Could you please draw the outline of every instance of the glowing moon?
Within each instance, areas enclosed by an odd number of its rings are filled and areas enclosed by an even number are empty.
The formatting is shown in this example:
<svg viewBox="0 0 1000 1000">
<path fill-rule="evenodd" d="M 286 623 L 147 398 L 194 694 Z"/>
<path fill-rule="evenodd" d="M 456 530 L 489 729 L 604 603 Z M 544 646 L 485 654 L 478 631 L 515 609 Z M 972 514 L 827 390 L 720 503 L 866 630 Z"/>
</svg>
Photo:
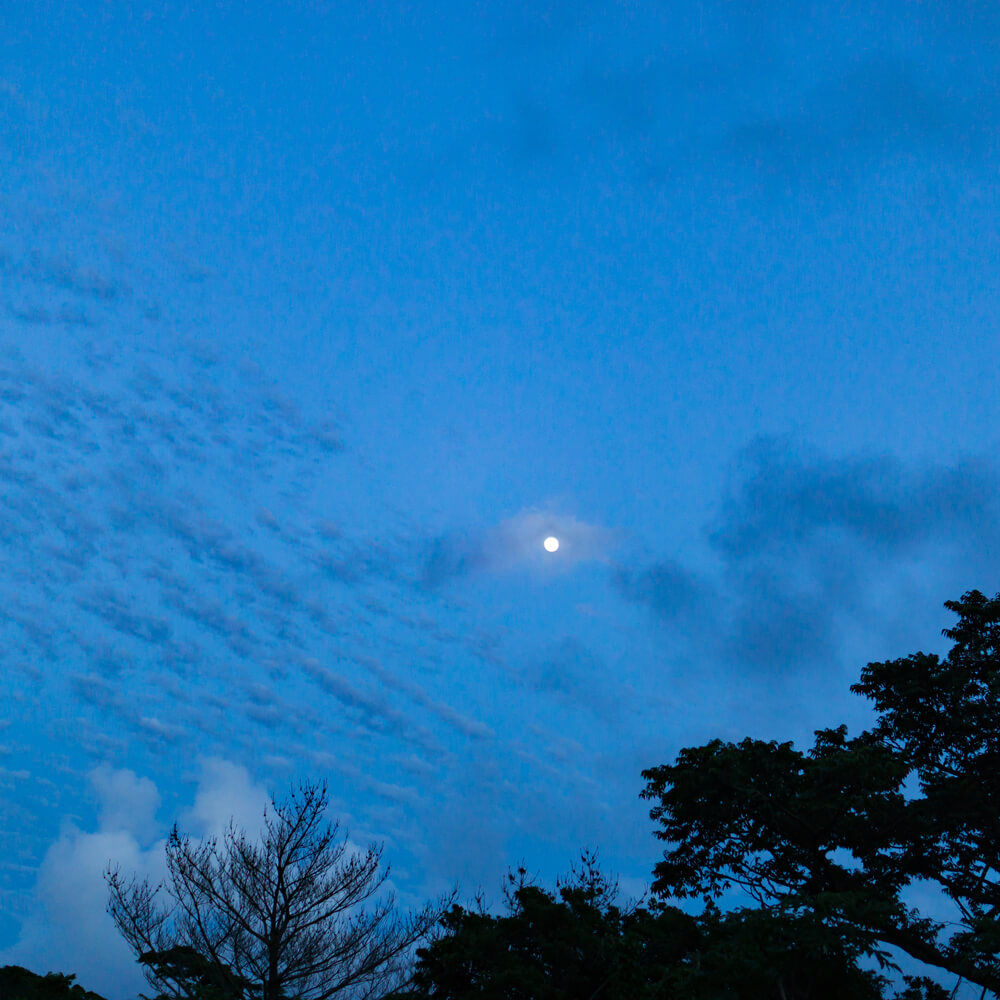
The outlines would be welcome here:
<svg viewBox="0 0 1000 1000">
<path fill-rule="evenodd" d="M 558 550 L 559 546 L 559 540 L 553 536 L 549 536 L 544 539 L 543 545 L 546 551 L 552 553 Z"/>
</svg>

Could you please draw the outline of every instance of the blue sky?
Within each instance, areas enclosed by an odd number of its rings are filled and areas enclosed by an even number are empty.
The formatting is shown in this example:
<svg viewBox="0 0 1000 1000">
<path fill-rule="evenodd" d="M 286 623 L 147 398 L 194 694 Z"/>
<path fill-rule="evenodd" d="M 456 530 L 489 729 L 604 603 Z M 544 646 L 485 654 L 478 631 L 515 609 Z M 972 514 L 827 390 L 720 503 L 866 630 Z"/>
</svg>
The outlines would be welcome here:
<svg viewBox="0 0 1000 1000">
<path fill-rule="evenodd" d="M 104 911 L 103 865 L 156 874 L 172 821 L 207 835 L 233 816 L 253 828 L 267 798 L 300 779 L 328 779 L 332 811 L 358 844 L 383 841 L 399 900 L 412 907 L 458 883 L 466 899 L 521 859 L 549 885 L 589 845 L 629 895 L 640 894 L 659 855 L 639 773 L 713 737 L 810 740 L 816 727 L 873 723 L 868 704 L 847 691 L 866 661 L 946 649 L 944 600 L 998 584 L 998 177 L 1000 7 L 951 1 L 914 4 L 538 4 L 104 4 L 6 3 L 0 20 L 0 625 L 8 699 L 0 726 L 0 961 L 76 972 L 85 986 L 121 1000 L 144 986 Z M 549 556 L 540 543 L 551 532 L 563 545 Z"/>
</svg>

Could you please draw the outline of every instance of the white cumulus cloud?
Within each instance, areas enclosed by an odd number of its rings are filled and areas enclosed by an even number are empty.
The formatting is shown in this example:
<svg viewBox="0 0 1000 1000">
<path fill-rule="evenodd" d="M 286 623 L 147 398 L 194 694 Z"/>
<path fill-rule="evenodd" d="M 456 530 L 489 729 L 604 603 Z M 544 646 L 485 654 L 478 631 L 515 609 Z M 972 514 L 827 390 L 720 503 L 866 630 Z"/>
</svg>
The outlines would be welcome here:
<svg viewBox="0 0 1000 1000">
<path fill-rule="evenodd" d="M 160 796 L 153 782 L 147 778 L 139 778 L 133 771 L 126 769 L 114 769 L 105 763 L 91 770 L 89 777 L 99 799 L 99 829 L 108 832 L 126 831 L 134 834 L 140 843 L 146 843 L 155 837 L 158 827 L 155 814 L 160 804 Z"/>
<path fill-rule="evenodd" d="M 154 887 L 166 878 L 166 834 L 173 822 L 160 824 L 155 820 L 161 797 L 153 782 L 128 770 L 102 765 L 88 775 L 98 797 L 96 832 L 85 832 L 69 821 L 63 824 L 59 837 L 47 850 L 37 872 L 31 908 L 14 945 L 0 952 L 0 965 L 16 964 L 42 974 L 51 971 L 76 974 L 79 984 L 112 1000 L 133 1000 L 139 991 L 149 990 L 135 959 L 107 912 L 108 890 L 104 875 L 108 867 L 119 868 L 125 878 L 148 879 Z M 177 819 L 181 835 L 189 833 L 193 840 L 222 834 L 232 817 L 253 841 L 261 834 L 268 795 L 263 786 L 252 781 L 245 768 L 215 757 L 201 761 L 201 773 L 192 806 Z"/>
</svg>

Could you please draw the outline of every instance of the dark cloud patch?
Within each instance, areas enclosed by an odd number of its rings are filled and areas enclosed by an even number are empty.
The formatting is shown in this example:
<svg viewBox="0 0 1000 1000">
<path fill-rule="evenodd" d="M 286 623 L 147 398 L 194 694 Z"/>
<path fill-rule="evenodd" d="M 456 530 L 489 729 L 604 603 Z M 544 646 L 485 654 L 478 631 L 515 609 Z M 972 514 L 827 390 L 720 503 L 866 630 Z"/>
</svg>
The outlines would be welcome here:
<svg viewBox="0 0 1000 1000">
<path fill-rule="evenodd" d="M 784 555 L 811 544 L 818 534 L 836 528 L 842 529 L 869 545 L 891 553 L 911 544 L 926 531 L 905 507 L 911 502 L 906 492 L 901 464 L 890 457 L 836 461 L 804 461 L 779 441 L 768 439 L 755 442 L 742 457 L 741 481 L 731 486 L 709 539 L 713 547 L 732 563 L 769 555 Z"/>
<path fill-rule="evenodd" d="M 705 602 L 711 598 L 708 584 L 697 575 L 672 560 L 665 560 L 641 569 L 618 567 L 611 576 L 616 587 L 630 601 L 648 606 L 663 620 L 678 623 L 691 616 L 698 617 L 705 613 Z"/>
<path fill-rule="evenodd" d="M 425 687 L 389 670 L 378 660 L 372 657 L 357 657 L 357 662 L 376 678 L 381 686 L 404 694 L 413 702 L 429 711 L 449 726 L 466 737 L 489 738 L 495 735 L 490 727 L 477 720 L 464 715 L 443 701 L 436 699 L 429 694 Z"/>
<path fill-rule="evenodd" d="M 54 310 L 40 305 L 24 304 L 13 304 L 8 307 L 9 315 L 17 321 L 33 325 L 49 326 L 55 324 L 63 324 L 67 326 L 86 327 L 94 327 L 94 323 L 87 313 L 81 309 L 66 305 L 61 306 Z"/>
<path fill-rule="evenodd" d="M 70 260 L 47 257 L 34 250 L 28 257 L 25 270 L 26 276 L 35 281 L 88 298 L 104 302 L 110 302 L 125 296 L 129 290 L 121 283 L 111 279 L 89 268 L 82 267 Z"/>
<path fill-rule="evenodd" d="M 413 719 L 391 704 L 382 691 L 365 689 L 342 674 L 344 663 L 337 664 L 341 669 L 324 666 L 315 660 L 307 657 L 300 665 L 304 673 L 325 691 L 336 699 L 349 710 L 353 720 L 361 723 L 366 729 L 376 733 L 390 734 L 409 741 L 430 752 L 440 752 L 440 744 L 425 728 L 414 725 Z"/>
<path fill-rule="evenodd" d="M 313 550 L 310 557 L 317 569 L 330 581 L 351 585 L 357 584 L 364 580 L 396 578 L 399 571 L 398 553 L 386 546 L 369 539 L 350 539 L 339 538 L 325 538 L 319 547 Z"/>
<path fill-rule="evenodd" d="M 725 661 L 735 667 L 751 667 L 757 674 L 778 673 L 808 667 L 829 658 L 834 651 L 834 620 L 843 609 L 830 601 L 828 595 L 804 593 L 788 581 L 776 576 L 766 567 L 751 567 L 737 579 L 734 616 L 720 623 L 721 654 Z"/>
<path fill-rule="evenodd" d="M 775 555 L 786 556 L 818 543 L 826 533 L 837 531 L 858 542 L 870 553 L 896 557 L 937 539 L 968 538 L 986 528 L 994 537 L 997 529 L 990 530 L 990 520 L 996 509 L 997 470 L 986 461 L 962 461 L 952 466 L 908 467 L 891 456 L 833 459 L 795 453 L 790 442 L 767 437 L 753 442 L 740 459 L 736 483 L 732 483 L 708 535 L 712 547 L 733 564 Z"/>
<path fill-rule="evenodd" d="M 428 546 L 422 568 L 422 581 L 427 588 L 436 588 L 451 579 L 459 578 L 469 575 L 484 565 L 484 559 L 474 541 L 446 537 L 433 540 Z"/>
<path fill-rule="evenodd" d="M 574 711 L 582 709 L 603 720 L 614 721 L 620 716 L 624 696 L 618 684 L 609 684 L 607 664 L 578 639 L 568 637 L 549 645 L 536 660 L 529 663 L 522 672 L 522 680 L 530 686 L 535 693 L 553 700 Z"/>
<path fill-rule="evenodd" d="M 133 637 L 143 641 L 159 644 L 170 638 L 172 630 L 170 622 L 163 618 L 143 613 L 130 605 L 127 597 L 115 593 L 108 588 L 80 598 L 76 601 L 80 608 L 93 614 L 124 635 Z"/>
<path fill-rule="evenodd" d="M 692 162 L 704 167 L 714 162 L 750 172 L 761 179 L 772 178 L 790 182 L 836 179 L 838 183 L 887 159 L 904 155 L 957 161 L 971 155 L 985 156 L 994 146 L 1000 118 L 1000 94 L 993 87 L 965 94 L 957 87 L 936 81 L 932 69 L 885 54 L 870 55 L 843 69 L 822 84 L 803 90 L 795 106 L 776 107 L 768 114 L 732 124 L 692 152 Z"/>
<path fill-rule="evenodd" d="M 513 113 L 511 117 L 509 136 L 510 147 L 515 156 L 528 161 L 547 158 L 556 154 L 561 143 L 558 120 L 549 108 L 528 94 L 520 93 L 513 99 Z"/>
<path fill-rule="evenodd" d="M 613 578 L 619 592 L 632 602 L 648 607 L 672 633 L 693 642 L 707 661 L 776 676 L 834 662 L 846 636 L 859 629 L 896 629 L 904 619 L 913 621 L 915 598 L 930 613 L 971 586 L 993 592 L 1000 569 L 1000 474 L 993 462 L 966 459 L 950 465 L 908 464 L 886 455 L 833 458 L 795 448 L 790 441 L 770 438 L 755 441 L 742 455 L 716 515 L 705 529 L 705 539 L 721 565 L 717 576 L 700 576 L 670 559 L 644 567 L 617 570 Z M 908 601 L 885 601 L 885 592 L 898 586 Z M 925 574 L 927 565 L 937 565 L 933 578 Z"/>
<path fill-rule="evenodd" d="M 587 162 L 630 164 L 635 178 L 645 183 L 684 175 L 726 172 L 790 184 L 850 176 L 903 153 L 926 158 L 983 156 L 994 150 L 1000 115 L 996 15 L 980 5 L 957 16 L 934 5 L 886 4 L 877 11 L 809 12 L 784 3 L 751 12 L 726 4 L 705 3 L 687 12 L 672 12 L 668 22 L 654 5 L 640 4 L 619 20 L 601 12 L 601 35 L 580 31 L 548 42 L 535 63 L 545 69 L 518 75 L 505 106 L 491 113 L 483 127 L 513 160 L 526 165 L 543 159 L 574 172 Z M 862 39 L 844 28 L 859 19 L 866 25 Z"/>
<path fill-rule="evenodd" d="M 69 679 L 71 688 L 77 696 L 90 704 L 105 708 L 116 707 L 120 701 L 113 685 L 102 676 L 90 674 L 72 674 Z"/>
<path fill-rule="evenodd" d="M 127 283 L 97 268 L 83 265 L 67 255 L 51 255 L 33 249 L 22 253 L 12 252 L 0 257 L 0 302 L 10 320 L 26 327 L 85 330 L 96 328 L 131 298 Z"/>
<path fill-rule="evenodd" d="M 253 638 L 251 629 L 247 624 L 235 615 L 228 612 L 219 602 L 186 588 L 173 588 L 160 591 L 165 604 L 194 623 L 198 628 L 207 630 L 218 636 L 239 656 L 246 656 L 253 652 Z"/>
</svg>

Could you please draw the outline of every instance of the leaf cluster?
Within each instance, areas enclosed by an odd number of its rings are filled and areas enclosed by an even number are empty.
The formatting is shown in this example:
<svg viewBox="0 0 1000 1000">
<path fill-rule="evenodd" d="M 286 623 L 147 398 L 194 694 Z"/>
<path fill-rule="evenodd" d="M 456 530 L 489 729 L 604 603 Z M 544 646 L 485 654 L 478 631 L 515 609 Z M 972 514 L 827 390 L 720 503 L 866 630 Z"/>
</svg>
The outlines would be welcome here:
<svg viewBox="0 0 1000 1000">
<path fill-rule="evenodd" d="M 73 982 L 75 975 L 50 972 L 43 976 L 19 966 L 8 965 L 0 969 L 0 1000 L 105 1000 L 101 996 Z"/>
</svg>

